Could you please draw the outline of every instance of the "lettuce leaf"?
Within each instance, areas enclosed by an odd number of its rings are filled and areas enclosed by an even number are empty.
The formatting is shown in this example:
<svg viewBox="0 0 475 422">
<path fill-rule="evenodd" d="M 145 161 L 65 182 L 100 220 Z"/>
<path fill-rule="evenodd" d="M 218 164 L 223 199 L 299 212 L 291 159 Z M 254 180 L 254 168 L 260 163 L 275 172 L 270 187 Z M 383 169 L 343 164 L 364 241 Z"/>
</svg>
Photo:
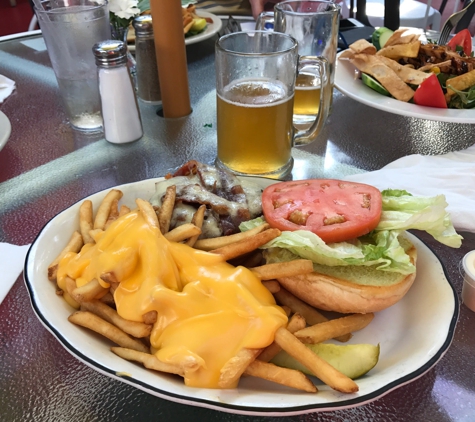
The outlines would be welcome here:
<svg viewBox="0 0 475 422">
<path fill-rule="evenodd" d="M 277 238 L 264 245 L 261 249 L 266 249 L 266 258 L 268 262 L 288 261 L 299 257 L 312 260 L 316 264 L 332 266 L 354 265 L 373 266 L 379 270 L 410 274 L 416 270 L 405 251 L 409 244 L 400 236 L 405 230 L 412 229 L 424 230 L 432 235 L 437 241 L 452 247 L 460 247 L 462 237 L 456 233 L 446 209 L 447 203 L 443 195 L 432 197 L 415 197 L 405 191 L 397 190 L 387 190 L 382 192 L 383 198 L 383 209 L 380 222 L 377 228 L 367 235 L 349 242 L 327 244 L 317 235 L 307 230 L 285 231 Z M 241 231 L 246 231 L 266 221 L 263 217 L 245 222 L 240 225 Z"/>
</svg>

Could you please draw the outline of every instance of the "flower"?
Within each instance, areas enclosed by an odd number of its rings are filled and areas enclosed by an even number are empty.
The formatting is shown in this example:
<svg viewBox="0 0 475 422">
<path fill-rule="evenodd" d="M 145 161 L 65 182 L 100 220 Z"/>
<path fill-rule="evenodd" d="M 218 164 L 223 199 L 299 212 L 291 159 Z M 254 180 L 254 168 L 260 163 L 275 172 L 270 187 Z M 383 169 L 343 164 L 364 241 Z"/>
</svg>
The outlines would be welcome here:
<svg viewBox="0 0 475 422">
<path fill-rule="evenodd" d="M 118 18 L 128 20 L 130 24 L 131 19 L 140 13 L 140 9 L 138 7 L 138 0 L 109 0 L 109 10 L 111 14 L 115 14 Z"/>
<path fill-rule="evenodd" d="M 124 41 L 124 37 L 134 17 L 145 11 L 150 9 L 150 5 L 149 0 L 109 0 L 109 10 L 112 38 Z"/>
</svg>

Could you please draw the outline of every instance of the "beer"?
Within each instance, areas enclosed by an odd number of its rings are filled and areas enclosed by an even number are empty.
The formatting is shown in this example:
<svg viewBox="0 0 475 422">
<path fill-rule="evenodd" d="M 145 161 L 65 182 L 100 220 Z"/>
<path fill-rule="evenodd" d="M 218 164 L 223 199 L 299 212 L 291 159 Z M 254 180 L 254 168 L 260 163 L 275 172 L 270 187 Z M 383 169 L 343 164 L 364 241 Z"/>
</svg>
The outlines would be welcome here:
<svg viewBox="0 0 475 422">
<path fill-rule="evenodd" d="M 223 89 L 217 97 L 218 145 L 218 161 L 237 173 L 262 175 L 275 173 L 289 165 L 291 161 L 291 150 L 293 134 L 292 119 L 293 97 L 289 96 L 286 86 L 277 80 L 263 79 L 242 79 L 234 81 Z"/>
<path fill-rule="evenodd" d="M 314 120 L 319 110 L 320 98 L 320 87 L 321 85 L 319 77 L 312 74 L 304 73 L 299 73 L 299 74 L 296 80 L 294 104 L 294 108 L 293 110 L 295 123 Z"/>
</svg>

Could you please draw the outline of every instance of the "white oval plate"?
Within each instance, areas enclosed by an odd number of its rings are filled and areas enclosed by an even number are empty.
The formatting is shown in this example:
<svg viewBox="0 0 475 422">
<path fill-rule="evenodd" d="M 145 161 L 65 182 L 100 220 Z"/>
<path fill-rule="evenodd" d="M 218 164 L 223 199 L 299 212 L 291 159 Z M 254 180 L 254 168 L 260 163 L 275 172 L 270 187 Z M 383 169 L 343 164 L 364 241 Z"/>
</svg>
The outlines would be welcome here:
<svg viewBox="0 0 475 422">
<path fill-rule="evenodd" d="M 0 111 L 0 151 L 1 151 L 7 142 L 10 136 L 11 132 L 11 124 L 8 118 L 4 113 Z"/>
<path fill-rule="evenodd" d="M 189 45 L 197 43 L 205 40 L 210 38 L 216 34 L 221 30 L 222 24 L 222 20 L 217 16 L 211 13 L 200 10 L 197 10 L 197 15 L 204 18 L 211 18 L 214 23 L 208 23 L 206 29 L 202 32 L 192 36 L 185 37 L 185 45 Z M 135 52 L 135 40 L 129 43 L 128 46 L 129 51 Z"/>
<path fill-rule="evenodd" d="M 193 36 L 185 37 L 185 44 L 188 45 L 194 44 L 205 40 L 210 38 L 219 32 L 222 26 L 222 20 L 217 16 L 211 13 L 207 12 L 197 9 L 196 12 L 197 15 L 204 18 L 208 18 L 212 19 L 213 23 L 209 23 L 204 31 Z"/>
<path fill-rule="evenodd" d="M 452 340 L 458 315 L 458 301 L 454 289 L 445 277 L 444 270 L 436 256 L 419 240 L 411 235 L 411 239 L 418 249 L 418 273 L 415 283 L 406 296 L 394 306 L 378 313 L 369 326 L 355 334 L 350 343 L 362 343 L 381 344 L 380 362 L 366 375 L 357 381 L 360 390 L 357 394 L 345 395 L 332 390 L 315 379 L 320 392 L 312 394 L 292 390 L 252 377 L 243 377 L 237 389 L 229 390 L 197 389 L 185 386 L 181 378 L 153 372 L 131 362 L 125 361 L 108 350 L 112 344 L 82 328 L 68 322 L 67 318 L 73 311 L 65 301 L 55 294 L 55 287 L 47 278 L 47 267 L 65 245 L 77 223 L 79 202 L 56 216 L 43 228 L 30 248 L 26 259 L 24 275 L 34 311 L 43 324 L 71 354 L 98 372 L 131 385 L 161 398 L 184 404 L 204 407 L 237 414 L 279 416 L 309 413 L 317 411 L 345 409 L 368 403 L 421 376 L 438 362 L 447 350 Z M 149 199 L 154 192 L 154 183 L 162 179 L 151 179 L 117 187 L 124 192 L 123 203 L 135 208 L 135 198 Z M 105 190 L 89 197 L 96 208 L 105 194 Z M 263 179 L 255 179 L 264 187 L 273 182 Z"/>
<path fill-rule="evenodd" d="M 357 101 L 380 110 L 409 117 L 413 117 L 446 122 L 475 124 L 475 109 L 467 109 L 463 110 L 455 109 L 442 109 L 431 107 L 420 106 L 415 104 L 408 103 L 384 96 L 380 94 L 363 84 L 359 78 L 355 79 L 355 67 L 347 60 L 341 60 L 337 59 L 335 77 L 335 87 L 344 94 Z"/>
</svg>

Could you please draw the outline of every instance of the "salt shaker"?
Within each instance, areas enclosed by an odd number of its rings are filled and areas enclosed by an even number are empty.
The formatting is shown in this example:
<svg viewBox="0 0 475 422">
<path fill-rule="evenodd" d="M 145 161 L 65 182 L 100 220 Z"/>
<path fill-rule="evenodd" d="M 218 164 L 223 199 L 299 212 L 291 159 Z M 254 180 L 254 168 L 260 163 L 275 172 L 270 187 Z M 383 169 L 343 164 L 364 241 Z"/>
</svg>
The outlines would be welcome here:
<svg viewBox="0 0 475 422">
<path fill-rule="evenodd" d="M 152 19 L 151 15 L 142 15 L 134 18 L 133 25 L 136 37 L 135 44 L 136 71 L 137 79 L 137 93 L 140 100 L 150 104 L 161 104 L 161 97 L 156 57 L 154 36 L 153 33 Z"/>
<path fill-rule="evenodd" d="M 127 64 L 127 53 L 126 46 L 123 41 L 108 40 L 93 45 L 93 51 L 98 71 L 98 79 L 104 127 L 105 139 L 112 143 L 121 144 L 135 141 L 141 138 L 143 134 L 141 120 L 136 98 Z"/>
</svg>

